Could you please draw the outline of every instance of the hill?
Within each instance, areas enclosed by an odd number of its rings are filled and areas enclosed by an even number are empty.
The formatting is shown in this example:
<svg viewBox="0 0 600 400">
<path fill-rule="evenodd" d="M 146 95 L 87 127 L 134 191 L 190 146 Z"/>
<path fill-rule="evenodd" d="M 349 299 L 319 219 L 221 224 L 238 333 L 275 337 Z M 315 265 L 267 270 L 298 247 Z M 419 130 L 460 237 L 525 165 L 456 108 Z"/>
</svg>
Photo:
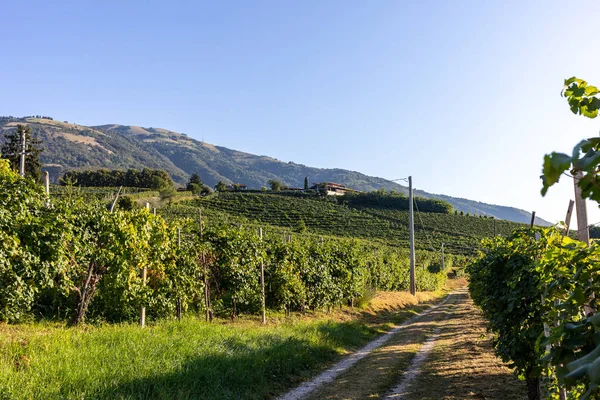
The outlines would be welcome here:
<svg viewBox="0 0 600 400">
<path fill-rule="evenodd" d="M 179 202 L 174 206 L 159 210 L 160 213 L 193 217 L 198 215 L 198 208 L 203 209 L 203 215 L 207 215 L 209 220 L 215 218 L 237 224 L 251 224 L 284 228 L 291 232 L 301 233 L 306 232 L 322 235 L 368 239 L 395 246 L 407 248 L 409 237 L 409 218 L 408 211 L 398 209 L 340 204 L 333 197 L 317 197 L 313 196 L 225 192 L 201 198 Z M 507 235 L 523 225 L 507 221 L 495 221 L 489 218 L 434 212 L 417 212 L 415 218 L 415 239 L 418 249 L 439 251 L 443 242 L 449 253 L 471 254 L 478 248 L 482 238 L 494 236 L 494 230 L 499 235 Z"/>
<path fill-rule="evenodd" d="M 146 128 L 113 124 L 88 127 L 45 117 L 41 118 L 31 117 L 18 118 L 12 117 L 0 117 L 0 133 L 17 128 L 17 124 L 26 124 L 31 127 L 34 135 L 44 141 L 44 150 L 41 159 L 54 181 L 66 171 L 74 169 L 95 169 L 99 168 L 120 169 L 148 167 L 167 171 L 177 183 L 184 184 L 192 173 L 198 172 L 206 184 L 213 186 L 219 181 L 245 184 L 256 189 L 267 185 L 268 180 L 275 179 L 290 187 L 302 187 L 304 179 L 307 175 L 311 182 L 336 182 L 361 191 L 377 190 L 382 188 L 407 193 L 408 189 L 398 183 L 348 170 L 315 168 L 290 162 L 283 162 L 271 157 L 254 155 L 195 140 L 184 134 L 160 128 Z M 516 208 L 492 205 L 464 199 L 418 191 L 417 195 L 445 200 L 461 211 L 524 223 L 529 222 L 530 213 Z M 547 225 L 546 221 L 538 218 L 535 223 Z"/>
</svg>

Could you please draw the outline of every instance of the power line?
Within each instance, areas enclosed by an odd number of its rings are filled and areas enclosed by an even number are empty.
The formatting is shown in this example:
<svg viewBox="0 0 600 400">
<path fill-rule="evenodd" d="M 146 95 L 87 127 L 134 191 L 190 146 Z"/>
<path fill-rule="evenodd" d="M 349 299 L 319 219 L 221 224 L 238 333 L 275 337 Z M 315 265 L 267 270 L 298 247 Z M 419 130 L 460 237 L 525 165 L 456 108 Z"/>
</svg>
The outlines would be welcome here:
<svg viewBox="0 0 600 400">
<path fill-rule="evenodd" d="M 424 232 L 432 250 L 433 251 L 435 252 L 432 242 L 427 232 L 427 229 L 423 221 L 418 208 L 417 202 L 415 197 L 413 195 L 413 200 L 415 205 L 418 217 L 422 226 Z"/>
</svg>

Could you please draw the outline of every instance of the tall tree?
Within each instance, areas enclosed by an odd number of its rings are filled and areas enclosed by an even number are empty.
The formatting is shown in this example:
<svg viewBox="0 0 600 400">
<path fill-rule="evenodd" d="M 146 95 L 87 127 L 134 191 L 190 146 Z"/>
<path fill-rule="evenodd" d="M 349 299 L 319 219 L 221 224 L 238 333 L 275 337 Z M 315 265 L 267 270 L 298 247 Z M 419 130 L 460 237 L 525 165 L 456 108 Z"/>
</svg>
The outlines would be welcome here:
<svg viewBox="0 0 600 400">
<path fill-rule="evenodd" d="M 40 157 L 42 150 L 40 147 L 42 141 L 33 137 L 31 133 L 31 127 L 19 124 L 16 131 L 9 131 L 4 134 L 5 138 L 5 142 L 0 150 L 1 157 L 9 160 L 12 169 L 16 171 L 20 170 L 20 154 L 22 151 L 22 135 L 24 135 L 26 143 L 25 170 L 25 176 L 33 179 L 37 181 L 41 180 L 42 175 Z"/>
<path fill-rule="evenodd" d="M 309 190 L 309 184 L 308 177 L 307 175 L 304 179 L 304 189 L 305 191 Z"/>
<path fill-rule="evenodd" d="M 281 182 L 277 180 L 272 179 L 268 181 L 268 183 L 272 191 L 280 191 L 282 188 L 282 184 Z"/>
<path fill-rule="evenodd" d="M 226 184 L 224 182 L 220 181 L 219 181 L 215 187 L 215 190 L 218 192 L 222 192 L 226 190 Z"/>
<path fill-rule="evenodd" d="M 186 189 L 189 190 L 193 191 L 194 187 L 191 185 L 197 185 L 197 187 L 201 187 L 203 183 L 198 173 L 196 172 L 194 172 L 193 176 L 192 174 L 187 184 Z"/>
</svg>

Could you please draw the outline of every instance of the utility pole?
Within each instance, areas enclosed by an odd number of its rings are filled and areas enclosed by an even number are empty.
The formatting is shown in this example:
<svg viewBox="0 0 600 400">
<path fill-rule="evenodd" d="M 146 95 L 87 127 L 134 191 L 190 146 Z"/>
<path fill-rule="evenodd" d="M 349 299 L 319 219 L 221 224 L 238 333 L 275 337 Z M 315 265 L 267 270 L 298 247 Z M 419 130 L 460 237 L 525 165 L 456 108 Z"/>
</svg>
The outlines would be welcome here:
<svg viewBox="0 0 600 400">
<path fill-rule="evenodd" d="M 412 295 L 416 295 L 416 287 L 415 264 L 415 259 L 414 236 L 414 222 L 413 199 L 412 176 L 408 176 L 409 186 L 409 223 L 410 263 L 410 292 Z"/>
<path fill-rule="evenodd" d="M 578 184 L 579 180 L 584 177 L 582 171 L 577 171 L 574 177 L 575 201 L 577 218 L 578 232 L 578 240 L 585 242 L 588 247 L 590 243 L 587 213 L 585 200 L 582 196 L 581 189 Z"/>
</svg>

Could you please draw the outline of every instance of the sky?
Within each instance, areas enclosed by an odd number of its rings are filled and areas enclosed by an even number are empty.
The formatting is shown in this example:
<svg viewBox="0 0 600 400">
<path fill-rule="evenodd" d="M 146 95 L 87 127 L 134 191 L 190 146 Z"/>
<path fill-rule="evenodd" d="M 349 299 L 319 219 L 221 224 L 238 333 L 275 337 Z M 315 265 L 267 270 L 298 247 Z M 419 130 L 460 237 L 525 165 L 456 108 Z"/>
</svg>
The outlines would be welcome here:
<svg viewBox="0 0 600 400">
<path fill-rule="evenodd" d="M 574 197 L 572 180 L 566 177 L 544 197 L 540 196 L 542 156 L 552 151 L 570 152 L 581 139 L 598 135 L 600 122 L 572 114 L 560 94 L 564 79 L 574 75 L 600 86 L 600 57 L 596 43 L 600 2 L 534 1 L 361 1 L 357 0 L 249 1 L 48 1 L 2 0 L 0 32 L 0 115 L 20 116 L 41 114 L 84 125 L 119 124 L 166 128 L 225 147 L 317 167 L 348 169 L 390 179 L 412 176 L 416 189 L 525 209 L 553 223 L 564 219 L 569 200 Z M 600 222 L 600 211 L 596 203 L 588 202 L 589 223 Z"/>
</svg>

